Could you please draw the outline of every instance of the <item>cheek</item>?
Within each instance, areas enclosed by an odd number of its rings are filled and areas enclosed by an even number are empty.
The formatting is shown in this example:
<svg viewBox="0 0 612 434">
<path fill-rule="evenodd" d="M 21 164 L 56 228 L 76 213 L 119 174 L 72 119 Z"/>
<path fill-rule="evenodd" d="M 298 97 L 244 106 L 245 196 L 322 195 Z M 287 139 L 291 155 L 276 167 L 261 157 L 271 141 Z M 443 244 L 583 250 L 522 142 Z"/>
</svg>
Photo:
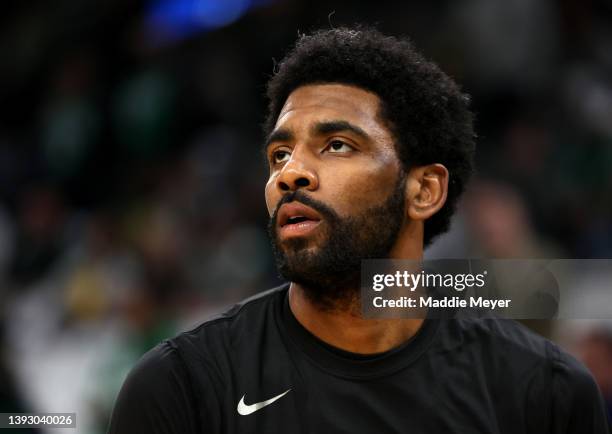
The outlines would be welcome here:
<svg viewBox="0 0 612 434">
<path fill-rule="evenodd" d="M 275 188 L 275 177 L 270 177 L 265 187 L 265 196 L 266 206 L 270 217 L 271 217 L 276 207 L 276 205 L 280 199 L 279 195 Z"/>
<path fill-rule="evenodd" d="M 356 211 L 379 205 L 386 201 L 395 186 L 399 170 L 392 166 L 370 165 L 372 166 L 362 166 L 357 170 L 335 170 L 327 175 L 324 189 L 327 190 L 330 203 L 339 214 L 343 216 L 349 215 Z"/>
</svg>

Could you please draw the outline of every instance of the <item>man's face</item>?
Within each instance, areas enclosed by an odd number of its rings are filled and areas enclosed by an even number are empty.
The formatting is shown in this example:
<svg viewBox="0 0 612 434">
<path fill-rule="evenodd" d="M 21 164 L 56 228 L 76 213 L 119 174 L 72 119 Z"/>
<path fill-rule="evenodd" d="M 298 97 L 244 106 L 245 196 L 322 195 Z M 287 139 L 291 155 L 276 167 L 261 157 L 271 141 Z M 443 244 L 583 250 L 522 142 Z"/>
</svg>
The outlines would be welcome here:
<svg viewBox="0 0 612 434">
<path fill-rule="evenodd" d="M 270 177 L 266 187 L 266 203 L 271 217 L 269 229 L 279 270 L 284 277 L 308 288 L 315 297 L 329 301 L 346 296 L 346 291 L 358 289 L 361 258 L 387 257 L 394 245 L 405 219 L 404 204 L 405 176 L 395 150 L 391 133 L 378 116 L 380 100 L 376 95 L 357 87 L 336 84 L 302 86 L 291 93 L 280 113 L 267 147 Z"/>
</svg>

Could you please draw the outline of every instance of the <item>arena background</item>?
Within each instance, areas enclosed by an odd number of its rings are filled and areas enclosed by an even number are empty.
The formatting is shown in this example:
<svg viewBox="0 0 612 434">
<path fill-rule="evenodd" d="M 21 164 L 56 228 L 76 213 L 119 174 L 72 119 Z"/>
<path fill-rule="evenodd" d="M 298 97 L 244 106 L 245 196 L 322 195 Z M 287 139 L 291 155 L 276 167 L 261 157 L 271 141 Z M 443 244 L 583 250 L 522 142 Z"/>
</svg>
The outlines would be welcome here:
<svg viewBox="0 0 612 434">
<path fill-rule="evenodd" d="M 300 31 L 359 22 L 375 24 L 386 33 L 411 36 L 417 47 L 455 78 L 473 98 L 478 134 L 478 174 L 449 233 L 428 251 L 428 257 L 561 258 L 612 258 L 612 3 L 606 0 L 493 0 L 386 2 L 267 0 L 165 0 L 145 2 L 64 0 L 53 2 L 5 2 L 0 30 L 0 337 L 0 411 L 78 412 L 78 433 L 104 433 L 115 396 L 130 367 L 147 349 L 233 302 L 278 283 L 265 230 L 267 215 L 262 194 L 268 171 L 260 154 L 264 83 Z M 608 322 L 577 321 L 535 325 L 536 329 L 558 341 L 588 364 L 605 394 L 612 400 L 612 328 Z"/>
</svg>

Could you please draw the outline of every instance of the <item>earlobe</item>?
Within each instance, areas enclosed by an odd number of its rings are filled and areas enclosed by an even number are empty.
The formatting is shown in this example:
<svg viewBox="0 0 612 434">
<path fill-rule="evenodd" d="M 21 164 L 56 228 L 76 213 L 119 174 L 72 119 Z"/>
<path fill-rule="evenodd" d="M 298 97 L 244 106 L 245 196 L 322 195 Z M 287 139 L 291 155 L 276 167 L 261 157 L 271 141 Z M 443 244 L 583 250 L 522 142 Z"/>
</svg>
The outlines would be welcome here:
<svg viewBox="0 0 612 434">
<path fill-rule="evenodd" d="M 430 165 L 415 167 L 410 171 L 406 185 L 407 212 L 409 219 L 422 221 L 427 219 L 440 210 L 446 201 L 448 190 L 449 173 L 445 166 L 436 163 Z"/>
</svg>

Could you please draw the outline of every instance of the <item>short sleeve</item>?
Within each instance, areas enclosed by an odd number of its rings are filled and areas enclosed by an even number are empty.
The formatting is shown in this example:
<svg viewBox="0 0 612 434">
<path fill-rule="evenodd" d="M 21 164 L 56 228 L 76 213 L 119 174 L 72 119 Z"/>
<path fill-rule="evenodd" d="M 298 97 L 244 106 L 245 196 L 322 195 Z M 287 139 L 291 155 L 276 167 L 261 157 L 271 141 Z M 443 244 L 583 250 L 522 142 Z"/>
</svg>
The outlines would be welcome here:
<svg viewBox="0 0 612 434">
<path fill-rule="evenodd" d="M 561 351 L 553 369 L 553 382 L 552 386 L 553 402 L 553 433 L 558 434 L 611 434 L 610 423 L 602 396 L 598 386 L 589 371 L 579 362 L 571 356 Z"/>
<path fill-rule="evenodd" d="M 175 350 L 164 342 L 155 347 L 143 356 L 128 375 L 120 391 L 115 403 L 110 422 L 108 434 L 191 434 L 200 433 L 197 427 L 197 417 L 193 395 L 183 364 Z"/>
</svg>

